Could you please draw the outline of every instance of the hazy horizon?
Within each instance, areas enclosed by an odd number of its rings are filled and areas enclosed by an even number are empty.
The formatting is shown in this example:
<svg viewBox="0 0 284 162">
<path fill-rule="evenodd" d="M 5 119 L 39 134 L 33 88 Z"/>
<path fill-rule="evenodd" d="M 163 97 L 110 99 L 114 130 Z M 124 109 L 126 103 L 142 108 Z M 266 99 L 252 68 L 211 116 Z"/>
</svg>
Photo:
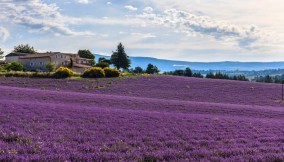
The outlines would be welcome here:
<svg viewBox="0 0 284 162">
<path fill-rule="evenodd" d="M 110 55 L 119 42 L 123 43 L 129 56 L 152 57 L 160 59 L 196 62 L 213 62 L 228 61 L 251 62 L 275 62 L 284 61 L 284 56 L 282 52 L 284 48 L 284 2 L 277 0 L 261 0 L 242 1 L 232 0 L 228 1 L 222 0 L 211 1 L 183 0 L 176 1 L 172 0 L 156 1 L 152 0 L 146 1 L 138 0 L 134 1 L 126 0 L 117 1 L 89 0 L 63 0 L 59 1 L 51 0 L 0 0 L 0 46 L 6 54 L 12 51 L 13 47 L 20 44 L 29 44 L 40 52 L 51 51 L 70 52 L 75 53 L 80 49 L 88 49 L 95 53 Z"/>
</svg>

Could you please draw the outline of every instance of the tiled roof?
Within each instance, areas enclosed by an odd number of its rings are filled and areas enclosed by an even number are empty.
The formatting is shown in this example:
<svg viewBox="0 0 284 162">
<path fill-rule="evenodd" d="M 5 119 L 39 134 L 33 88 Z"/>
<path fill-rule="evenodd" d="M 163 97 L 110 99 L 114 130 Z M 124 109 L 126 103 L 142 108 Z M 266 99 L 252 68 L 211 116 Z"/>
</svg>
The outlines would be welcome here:
<svg viewBox="0 0 284 162">
<path fill-rule="evenodd" d="M 52 52 L 50 53 L 42 53 L 30 54 L 23 56 L 20 57 L 20 59 L 25 59 L 34 58 L 38 58 L 49 57 L 57 54 L 70 55 L 75 55 L 77 54 L 66 53 Z"/>
<path fill-rule="evenodd" d="M 94 59 L 82 58 L 78 58 L 81 60 L 89 60 L 90 61 Z"/>
<path fill-rule="evenodd" d="M 91 66 L 82 64 L 73 64 L 73 67 L 86 68 L 91 68 Z"/>
<path fill-rule="evenodd" d="M 38 53 L 36 54 L 30 54 L 23 56 L 18 57 L 21 59 L 38 58 L 49 57 L 53 55 L 55 55 L 55 53 Z"/>
<path fill-rule="evenodd" d="M 13 53 L 11 53 L 7 55 L 6 56 L 6 57 L 19 56 L 20 59 L 38 58 L 48 57 L 52 56 L 56 54 L 60 54 L 67 55 L 77 56 L 77 54 L 67 53 L 54 52 L 40 53 L 33 54 L 23 53 L 11 52 Z M 86 60 L 90 60 L 88 59 L 81 58 L 79 59 Z"/>
<path fill-rule="evenodd" d="M 27 53 L 23 53 L 13 52 L 5 56 L 6 57 L 19 56 L 24 56 L 29 54 Z"/>
</svg>

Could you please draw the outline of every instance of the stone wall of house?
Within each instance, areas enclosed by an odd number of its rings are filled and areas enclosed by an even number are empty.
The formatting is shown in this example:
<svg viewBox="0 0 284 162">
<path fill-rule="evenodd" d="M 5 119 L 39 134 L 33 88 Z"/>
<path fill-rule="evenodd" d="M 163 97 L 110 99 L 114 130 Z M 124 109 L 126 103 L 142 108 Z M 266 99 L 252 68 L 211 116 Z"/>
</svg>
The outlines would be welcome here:
<svg viewBox="0 0 284 162">
<path fill-rule="evenodd" d="M 45 67 L 47 63 L 51 61 L 50 57 L 43 57 L 39 58 L 31 58 L 19 59 L 19 61 L 22 65 L 23 63 L 24 68 L 30 70 L 43 70 L 47 69 Z"/>
<path fill-rule="evenodd" d="M 14 62 L 18 62 L 19 60 L 19 56 L 9 56 L 11 57 L 7 57 L 5 58 L 5 62 L 9 63 Z"/>
<path fill-rule="evenodd" d="M 74 56 L 60 53 L 56 54 L 55 54 L 51 56 L 51 62 L 55 64 L 57 67 L 64 66 L 69 66 L 71 62 L 71 58 L 75 57 Z"/>
</svg>

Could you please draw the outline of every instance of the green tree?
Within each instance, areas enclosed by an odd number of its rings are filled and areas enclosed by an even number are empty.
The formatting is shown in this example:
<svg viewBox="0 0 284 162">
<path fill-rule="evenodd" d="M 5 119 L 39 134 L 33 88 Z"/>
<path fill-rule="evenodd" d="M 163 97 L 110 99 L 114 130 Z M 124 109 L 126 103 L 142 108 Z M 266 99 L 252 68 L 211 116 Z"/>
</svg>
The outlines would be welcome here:
<svg viewBox="0 0 284 162">
<path fill-rule="evenodd" d="M 111 62 L 110 60 L 103 57 L 101 57 L 100 59 L 99 57 L 99 61 L 98 59 L 99 63 L 103 62 L 109 64 L 110 66 Z"/>
<path fill-rule="evenodd" d="M 148 64 L 146 71 L 146 73 L 151 74 L 155 74 L 160 72 L 158 68 L 156 68 L 158 67 L 151 64 Z"/>
<path fill-rule="evenodd" d="M 199 78 L 203 78 L 203 75 L 200 73 L 194 73 L 193 72 L 192 77 Z"/>
<path fill-rule="evenodd" d="M 100 62 L 96 64 L 95 67 L 101 67 L 102 69 L 110 66 L 109 65 L 109 64 L 105 62 Z"/>
<path fill-rule="evenodd" d="M 205 75 L 207 76 L 204 78 L 214 78 L 216 76 L 211 72 Z"/>
<path fill-rule="evenodd" d="M 29 46 L 27 43 L 26 45 L 20 44 L 22 45 L 15 46 L 13 52 L 24 53 L 35 54 L 36 52 L 37 51 L 33 48 L 35 47 Z"/>
<path fill-rule="evenodd" d="M 270 75 L 266 75 L 264 78 L 264 82 L 267 83 L 272 83 L 273 81 L 271 76 Z"/>
<path fill-rule="evenodd" d="M 89 64 L 90 66 L 94 66 L 96 64 L 95 59 L 94 59 L 90 61 Z"/>
<path fill-rule="evenodd" d="M 71 57 L 70 60 L 69 68 L 72 68 L 74 63 L 73 64 L 73 59 Z"/>
<path fill-rule="evenodd" d="M 4 56 L 3 57 L 4 52 L 0 47 L 0 58 L 1 60 Z"/>
<path fill-rule="evenodd" d="M 191 69 L 187 67 L 184 72 L 184 75 L 188 77 L 192 77 L 192 73 Z"/>
<path fill-rule="evenodd" d="M 135 67 L 136 68 L 132 71 L 137 74 L 143 73 L 143 69 L 140 67 L 139 66 Z"/>
<path fill-rule="evenodd" d="M 182 76 L 186 75 L 185 74 L 185 71 L 183 70 L 175 70 L 173 73 L 173 75 Z"/>
<path fill-rule="evenodd" d="M 94 59 L 95 59 L 95 56 L 88 50 L 79 50 L 78 53 L 81 58 Z"/>
<path fill-rule="evenodd" d="M 51 72 L 55 71 L 56 67 L 56 65 L 54 63 L 50 62 L 48 62 L 45 66 L 46 69 L 50 72 Z"/>
<path fill-rule="evenodd" d="M 103 58 L 99 58 L 98 62 L 99 61 L 96 65 L 95 63 L 95 67 L 101 67 L 102 69 L 106 67 L 109 67 L 111 63 L 110 60 L 107 59 L 102 57 Z"/>
<path fill-rule="evenodd" d="M 114 51 L 113 53 L 110 60 L 111 60 L 111 63 L 119 70 L 120 68 L 127 69 L 130 67 L 131 62 L 124 49 L 124 45 L 123 47 L 122 43 L 119 43 L 118 47 L 117 45 L 117 49 L 115 53 Z"/>
</svg>

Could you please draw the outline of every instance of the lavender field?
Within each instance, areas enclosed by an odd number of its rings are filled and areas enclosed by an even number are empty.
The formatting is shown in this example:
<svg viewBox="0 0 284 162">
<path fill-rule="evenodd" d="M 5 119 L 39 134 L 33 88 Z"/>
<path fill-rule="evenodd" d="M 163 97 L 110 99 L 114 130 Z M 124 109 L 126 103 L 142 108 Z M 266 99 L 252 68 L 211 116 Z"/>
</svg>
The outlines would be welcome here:
<svg viewBox="0 0 284 162">
<path fill-rule="evenodd" d="M 68 79 L 64 80 L 56 79 L 0 78 L 0 161 L 134 161 L 258 161 L 284 161 L 284 103 L 280 102 L 281 96 L 281 85 L 219 80 L 201 79 L 167 76 L 143 76 L 123 78 L 94 80 L 90 79 Z"/>
</svg>

